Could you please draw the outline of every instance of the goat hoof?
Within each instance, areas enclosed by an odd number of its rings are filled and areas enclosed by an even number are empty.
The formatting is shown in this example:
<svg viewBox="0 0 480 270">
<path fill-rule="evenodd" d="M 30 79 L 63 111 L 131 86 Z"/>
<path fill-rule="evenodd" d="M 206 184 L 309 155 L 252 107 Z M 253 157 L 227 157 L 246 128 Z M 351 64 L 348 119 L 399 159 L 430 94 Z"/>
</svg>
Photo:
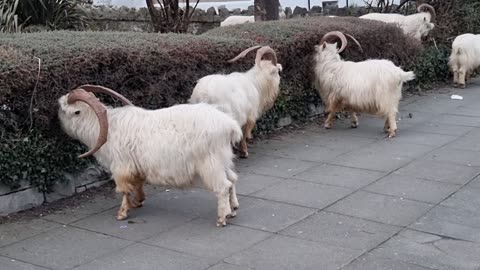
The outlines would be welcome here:
<svg viewBox="0 0 480 270">
<path fill-rule="evenodd" d="M 237 214 L 236 211 L 233 211 L 226 217 L 231 218 L 235 218 Z"/>
<path fill-rule="evenodd" d="M 396 132 L 391 132 L 390 134 L 389 132 L 388 138 L 392 138 L 396 136 Z"/>
<path fill-rule="evenodd" d="M 461 84 L 460 83 L 459 88 L 464 89 L 465 89 L 466 85 L 465 84 Z"/>
<path fill-rule="evenodd" d="M 232 207 L 232 210 L 235 211 L 239 209 L 239 206 L 236 206 Z"/>
<path fill-rule="evenodd" d="M 139 208 L 143 207 L 144 202 L 143 201 L 141 202 L 136 202 L 132 203 L 132 208 Z"/>
<path fill-rule="evenodd" d="M 356 122 L 355 122 L 351 124 L 351 128 L 357 128 L 358 127 L 358 123 Z"/>
<path fill-rule="evenodd" d="M 120 221 L 124 220 L 128 218 L 128 215 L 126 214 L 117 214 L 116 218 L 119 222 Z"/>
<path fill-rule="evenodd" d="M 226 224 L 226 219 L 224 218 L 220 219 L 219 219 L 216 224 L 217 227 L 224 227 L 228 224 Z"/>
<path fill-rule="evenodd" d="M 239 157 L 243 159 L 247 159 L 248 157 L 248 152 L 246 152 L 240 151 L 239 153 Z"/>
<path fill-rule="evenodd" d="M 332 125 L 330 124 L 325 124 L 324 127 L 326 129 L 331 129 L 332 127 Z"/>
</svg>

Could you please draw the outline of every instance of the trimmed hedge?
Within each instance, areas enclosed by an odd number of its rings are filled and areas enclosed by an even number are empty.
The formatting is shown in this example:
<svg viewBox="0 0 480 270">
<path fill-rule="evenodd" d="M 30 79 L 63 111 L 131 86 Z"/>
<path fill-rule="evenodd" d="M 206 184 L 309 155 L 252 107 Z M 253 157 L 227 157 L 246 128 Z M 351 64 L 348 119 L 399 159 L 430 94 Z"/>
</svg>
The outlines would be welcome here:
<svg viewBox="0 0 480 270">
<path fill-rule="evenodd" d="M 363 53 L 352 42 L 344 53 L 345 59 L 358 60 L 369 58 L 387 58 L 402 66 L 411 64 L 421 50 L 421 44 L 404 36 L 400 29 L 386 24 L 351 18 L 326 18 L 322 17 L 243 25 L 216 29 L 200 36 L 168 34 L 97 32 L 48 32 L 0 36 L 0 159 L 1 183 L 14 188 L 21 180 L 27 180 L 47 191 L 65 170 L 77 170 L 93 159 L 79 160 L 75 156 L 86 149 L 65 136 L 59 127 L 56 117 L 56 100 L 72 88 L 85 83 L 99 84 L 115 89 L 129 98 L 136 105 L 153 109 L 185 102 L 190 95 L 196 80 L 208 74 L 247 70 L 253 65 L 254 54 L 234 64 L 227 64 L 226 60 L 232 58 L 245 48 L 257 44 L 273 46 L 279 53 L 279 61 L 285 67 L 282 75 L 281 94 L 273 109 L 258 123 L 256 132 L 266 132 L 273 129 L 279 117 L 289 115 L 298 120 L 305 119 L 309 112 L 308 103 L 319 104 L 319 98 L 311 86 L 311 54 L 322 35 L 331 30 L 339 30 L 354 35 L 363 46 Z M 40 75 L 37 79 L 38 63 L 35 57 L 42 59 Z M 111 104 L 111 99 L 104 97 Z"/>
</svg>

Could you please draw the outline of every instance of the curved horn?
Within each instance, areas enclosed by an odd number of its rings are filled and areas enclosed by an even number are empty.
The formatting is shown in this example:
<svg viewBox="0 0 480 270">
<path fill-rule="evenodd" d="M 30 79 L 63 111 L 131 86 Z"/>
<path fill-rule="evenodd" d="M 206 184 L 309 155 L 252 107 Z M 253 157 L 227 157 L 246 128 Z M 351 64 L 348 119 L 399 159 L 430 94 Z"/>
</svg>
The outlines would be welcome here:
<svg viewBox="0 0 480 270">
<path fill-rule="evenodd" d="M 107 94 L 122 101 L 123 105 L 131 105 L 133 106 L 132 102 L 127 99 L 127 98 L 115 91 L 111 89 L 101 86 L 96 85 L 92 85 L 86 84 L 88 85 L 83 85 L 77 88 L 82 89 L 83 89 L 88 92 L 98 93 L 102 93 Z"/>
<path fill-rule="evenodd" d="M 341 40 L 341 47 L 338 51 L 338 53 L 340 53 L 344 51 L 347 45 L 347 40 L 345 36 L 342 32 L 338 31 L 333 31 L 326 33 L 322 38 L 319 44 L 322 44 L 326 42 L 330 37 L 335 37 Z"/>
<path fill-rule="evenodd" d="M 268 55 L 272 58 L 268 60 L 271 60 L 273 64 L 274 65 L 276 66 L 278 62 L 277 57 L 275 52 L 272 48 L 268 46 L 265 46 L 263 47 L 257 51 L 256 60 L 255 58 L 255 63 L 257 66 L 265 55 Z"/>
<path fill-rule="evenodd" d="M 424 8 L 430 13 L 432 18 L 430 19 L 433 20 L 436 18 L 436 13 L 434 7 L 428 4 L 420 4 L 422 5 L 418 6 L 417 11 L 419 12 L 423 12 L 423 8 Z"/>
<path fill-rule="evenodd" d="M 253 46 L 243 51 L 238 55 L 234 58 L 227 61 L 227 62 L 232 63 L 236 61 L 241 58 L 245 57 L 248 53 L 259 48 L 261 48 L 261 46 L 260 46 L 256 45 L 258 46 Z"/>
<path fill-rule="evenodd" d="M 68 96 L 67 103 L 70 104 L 80 101 L 85 103 L 91 107 L 94 111 L 98 119 L 100 128 L 99 131 L 99 135 L 95 147 L 94 147 L 86 153 L 79 156 L 79 158 L 83 158 L 92 155 L 96 152 L 106 143 L 108 134 L 108 126 L 107 111 L 104 105 L 93 96 L 89 94 L 83 89 L 78 89 L 72 90 Z"/>
<path fill-rule="evenodd" d="M 345 34 L 346 36 L 353 40 L 362 52 L 363 52 L 363 49 L 361 45 L 356 38 L 349 34 Z"/>
</svg>

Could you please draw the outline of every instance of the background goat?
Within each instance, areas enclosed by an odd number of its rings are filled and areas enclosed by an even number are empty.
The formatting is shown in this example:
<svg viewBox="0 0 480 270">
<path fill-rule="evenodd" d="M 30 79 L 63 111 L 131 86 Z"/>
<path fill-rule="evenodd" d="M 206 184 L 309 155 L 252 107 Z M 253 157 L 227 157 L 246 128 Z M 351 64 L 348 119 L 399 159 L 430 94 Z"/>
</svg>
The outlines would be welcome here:
<svg viewBox="0 0 480 270">
<path fill-rule="evenodd" d="M 468 34 L 463 34 L 456 37 L 452 45 L 452 51 L 449 60 L 449 64 L 450 68 L 454 74 L 454 85 L 463 88 L 465 88 L 466 81 L 470 79 L 471 74 L 476 68 L 480 67 L 480 35 Z"/>
<path fill-rule="evenodd" d="M 411 36 L 420 41 L 422 37 L 427 36 L 429 32 L 433 29 L 435 25 L 430 22 L 435 19 L 436 15 L 435 10 L 431 5 L 425 4 L 421 4 L 416 10 L 420 13 L 412 14 L 407 16 L 395 13 L 370 13 L 362 16 L 359 18 L 373 20 L 382 21 L 386 23 L 394 23 L 398 25 L 403 31 L 407 35 Z M 422 10 L 426 9 L 426 11 Z"/>
<path fill-rule="evenodd" d="M 105 92 L 120 97 L 112 90 L 97 86 L 85 85 L 59 98 L 58 102 L 60 106 L 58 114 L 63 129 L 71 137 L 80 141 L 92 150 L 79 157 L 93 155 L 100 164 L 111 171 L 116 184 L 116 191 L 124 194 L 117 216 L 118 221 L 127 218 L 129 209 L 142 206 L 145 197 L 143 186 L 145 182 L 162 186 L 182 188 L 189 187 L 199 183 L 209 190 L 214 192 L 218 201 L 218 213 L 217 226 L 225 226 L 227 216 L 235 216 L 238 205 L 235 188 L 237 176 L 233 169 L 233 155 L 231 144 L 239 141 L 242 135 L 240 127 L 231 117 L 207 104 L 184 104 L 156 110 L 148 110 L 131 105 L 118 108 L 105 107 L 91 92 Z M 125 99 L 124 104 L 129 102 Z"/>
<path fill-rule="evenodd" d="M 405 72 L 400 68 L 395 66 L 391 61 L 385 60 L 369 60 L 361 62 L 357 62 L 343 61 L 339 55 L 347 46 L 347 40 L 344 34 L 337 31 L 326 33 L 322 38 L 320 44 L 315 46 L 316 52 L 314 56 L 315 66 L 314 70 L 315 74 L 315 86 L 324 103 L 328 116 L 325 122 L 325 128 L 331 128 L 333 124 L 333 120 L 336 112 L 346 109 L 351 112 L 352 122 L 352 127 L 356 128 L 358 125 L 358 118 L 355 112 L 363 112 L 378 115 L 385 118 L 385 124 L 384 131 L 389 133 L 389 137 L 395 137 L 397 128 L 396 121 L 396 114 L 398 110 L 399 101 L 402 95 L 402 87 L 403 83 L 414 79 L 415 76 L 413 72 Z M 337 50 L 337 44 L 326 43 L 331 38 L 339 39 L 341 42 L 341 48 Z"/>
<path fill-rule="evenodd" d="M 279 73 L 282 69 L 282 65 L 277 63 L 277 57 L 275 51 L 269 47 L 254 46 L 245 50 L 229 62 L 234 62 L 244 57 L 251 51 L 258 49 L 254 66 L 246 72 L 236 72 L 226 75 L 221 74 L 209 75 L 199 79 L 189 100 L 190 103 L 205 103 L 214 104 L 221 110 L 232 116 L 242 127 L 243 135 L 240 145 L 240 157 L 244 158 L 248 158 L 248 150 L 246 139 L 252 139 L 252 132 L 257 120 L 261 115 L 272 107 L 279 93 L 280 78 Z M 269 60 L 261 60 L 267 56 Z"/>
</svg>

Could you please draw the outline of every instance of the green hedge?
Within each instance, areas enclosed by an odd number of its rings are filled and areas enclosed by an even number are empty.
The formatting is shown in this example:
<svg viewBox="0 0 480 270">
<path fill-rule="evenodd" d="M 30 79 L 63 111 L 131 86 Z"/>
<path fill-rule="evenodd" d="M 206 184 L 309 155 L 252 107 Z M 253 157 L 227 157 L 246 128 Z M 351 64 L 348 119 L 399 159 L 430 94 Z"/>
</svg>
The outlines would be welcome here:
<svg viewBox="0 0 480 270">
<path fill-rule="evenodd" d="M 278 51 L 280 63 L 284 66 L 280 96 L 273 109 L 259 122 L 256 132 L 265 132 L 273 129 L 279 117 L 289 114 L 295 119 L 302 120 L 308 115 L 308 103 L 319 103 L 318 96 L 311 86 L 311 56 L 314 46 L 327 31 L 338 30 L 354 35 L 363 45 L 364 51 L 360 51 L 354 46 L 349 46 L 343 55 L 346 59 L 361 60 L 368 58 L 388 58 L 400 65 L 410 65 L 421 50 L 421 44 L 404 36 L 398 28 L 386 24 L 351 18 L 310 18 L 252 24 L 215 29 L 201 36 L 166 34 L 95 32 L 48 32 L 0 36 L 0 159 L 1 183 L 14 188 L 21 180 L 27 180 L 47 191 L 63 172 L 80 169 L 93 159 L 80 160 L 75 157 L 86 149 L 70 139 L 60 130 L 56 116 L 56 102 L 59 97 L 78 85 L 89 83 L 102 85 L 115 89 L 129 98 L 134 104 L 147 108 L 159 108 L 185 102 L 190 95 L 196 80 L 208 74 L 247 70 L 253 65 L 254 54 L 234 64 L 227 64 L 226 60 L 232 58 L 244 49 L 255 44 L 270 45 Z M 42 60 L 39 78 L 37 57 Z M 114 102 L 107 97 L 106 102 Z"/>
</svg>

